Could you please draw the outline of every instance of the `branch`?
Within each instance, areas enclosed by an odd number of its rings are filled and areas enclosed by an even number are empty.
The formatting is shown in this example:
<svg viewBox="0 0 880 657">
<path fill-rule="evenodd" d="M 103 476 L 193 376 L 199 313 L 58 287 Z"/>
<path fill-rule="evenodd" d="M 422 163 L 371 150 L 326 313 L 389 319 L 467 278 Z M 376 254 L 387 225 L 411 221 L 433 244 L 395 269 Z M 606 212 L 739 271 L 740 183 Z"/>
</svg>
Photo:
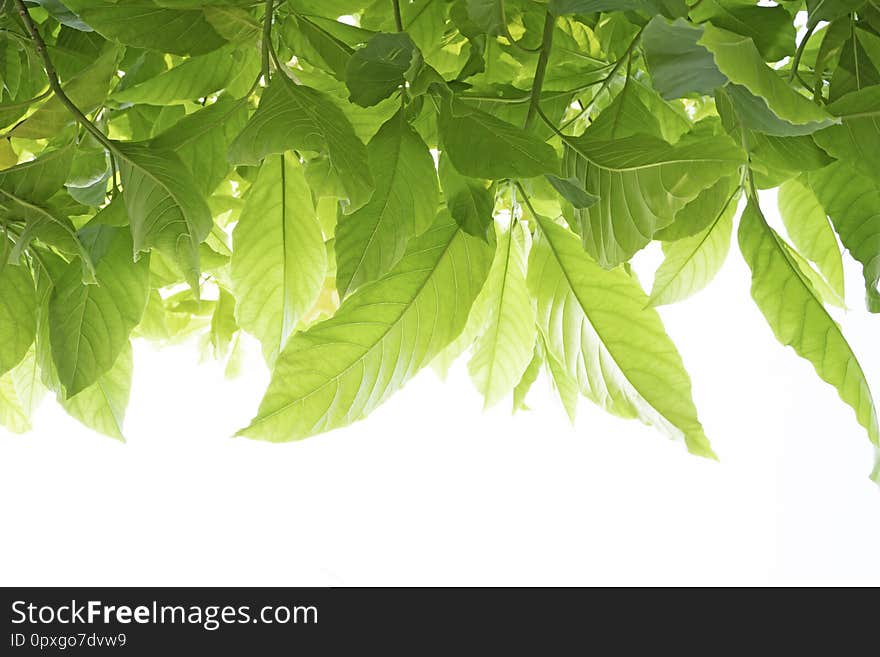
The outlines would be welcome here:
<svg viewBox="0 0 880 657">
<path fill-rule="evenodd" d="M 15 0 L 18 11 L 34 45 L 37 53 L 42 60 L 50 88 L 60 101 L 81 125 L 85 128 L 107 149 L 111 151 L 115 150 L 113 144 L 103 132 L 95 126 L 71 100 L 63 89 L 47 51 L 46 45 L 22 0 Z"/>
<path fill-rule="evenodd" d="M 399 0 L 392 0 L 395 22 L 397 32 L 403 32 L 404 28 L 403 23 Z"/>
<path fill-rule="evenodd" d="M 266 5 L 263 25 L 261 46 L 262 56 L 262 73 L 266 84 L 268 85 L 270 73 L 270 54 L 271 36 L 272 20 L 274 9 L 274 0 L 266 0 Z"/>
<path fill-rule="evenodd" d="M 798 47 L 791 65 L 791 72 L 789 78 L 789 82 L 793 81 L 798 74 L 799 65 L 807 44 L 817 25 L 815 24 L 809 27 Z"/>
<path fill-rule="evenodd" d="M 541 93 L 551 50 L 556 18 L 548 11 L 545 15 L 545 20 L 542 41 L 539 58 L 537 64 L 531 92 L 531 98 L 527 114 L 523 128 L 529 129 L 535 118 L 539 107 Z"/>
</svg>

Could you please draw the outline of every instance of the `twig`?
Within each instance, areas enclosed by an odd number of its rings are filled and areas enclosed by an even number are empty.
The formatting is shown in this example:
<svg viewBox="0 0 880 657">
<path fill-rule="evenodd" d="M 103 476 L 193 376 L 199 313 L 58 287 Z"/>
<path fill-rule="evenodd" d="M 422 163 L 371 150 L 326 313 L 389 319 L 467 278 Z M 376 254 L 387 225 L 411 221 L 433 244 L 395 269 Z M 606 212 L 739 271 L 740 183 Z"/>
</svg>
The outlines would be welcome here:
<svg viewBox="0 0 880 657">
<path fill-rule="evenodd" d="M 43 66 L 47 75 L 50 87 L 61 102 L 81 125 L 85 128 L 108 150 L 113 151 L 114 146 L 107 136 L 91 122 L 71 100 L 64 91 L 47 51 L 46 45 L 22 0 L 15 0 L 16 6 L 38 54 L 43 62 Z"/>
<path fill-rule="evenodd" d="M 37 96 L 21 102 L 0 105 L 0 109 L 4 110 L 15 109 L 21 107 L 26 107 L 32 104 L 40 101 L 50 96 L 53 92 L 51 88 L 50 88 Z"/>
<path fill-rule="evenodd" d="M 541 93 L 552 46 L 553 34 L 555 27 L 556 18 L 548 11 L 545 15 L 544 27 L 539 58 L 537 63 L 531 91 L 531 98 L 526 118 L 524 124 L 524 128 L 528 129 L 534 120 L 539 107 Z"/>
<path fill-rule="evenodd" d="M 272 21 L 274 9 L 274 0 L 266 0 L 265 13 L 263 25 L 261 46 L 262 58 L 262 73 L 267 85 L 268 84 L 270 73 L 270 51 L 271 37 Z"/>
</svg>

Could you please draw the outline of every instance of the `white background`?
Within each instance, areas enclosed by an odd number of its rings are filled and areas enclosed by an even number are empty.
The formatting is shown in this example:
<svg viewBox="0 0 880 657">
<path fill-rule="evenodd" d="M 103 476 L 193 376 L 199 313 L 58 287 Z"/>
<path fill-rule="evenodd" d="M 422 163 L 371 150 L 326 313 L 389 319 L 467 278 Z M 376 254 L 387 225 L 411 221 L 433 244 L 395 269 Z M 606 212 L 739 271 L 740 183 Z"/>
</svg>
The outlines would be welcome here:
<svg viewBox="0 0 880 657">
<path fill-rule="evenodd" d="M 226 381 L 218 364 L 199 364 L 194 345 L 161 349 L 138 343 L 135 350 L 135 377 L 124 445 L 85 430 L 49 400 L 40 408 L 33 433 L 16 437 L 0 429 L 0 583 L 7 585 L 312 585 L 867 584 L 880 585 L 880 491 L 868 479 L 873 452 L 853 413 L 795 352 L 777 344 L 749 296 L 747 270 L 734 244 L 725 268 L 706 292 L 661 312 L 691 374 L 701 418 L 722 462 L 703 461 L 639 423 L 612 418 L 583 401 L 576 426 L 570 426 L 545 380 L 537 383 L 529 400 L 532 410 L 511 416 L 506 406 L 485 414 L 460 362 L 445 385 L 428 369 L 369 418 L 349 428 L 294 444 L 272 445 L 228 437 L 254 413 L 268 376 L 254 352 L 242 379 Z M 879 319 L 864 312 L 860 268 L 847 264 L 849 313 L 842 317 L 843 327 L 876 390 L 880 389 Z M 653 249 L 638 258 L 645 285 L 659 257 Z"/>
</svg>

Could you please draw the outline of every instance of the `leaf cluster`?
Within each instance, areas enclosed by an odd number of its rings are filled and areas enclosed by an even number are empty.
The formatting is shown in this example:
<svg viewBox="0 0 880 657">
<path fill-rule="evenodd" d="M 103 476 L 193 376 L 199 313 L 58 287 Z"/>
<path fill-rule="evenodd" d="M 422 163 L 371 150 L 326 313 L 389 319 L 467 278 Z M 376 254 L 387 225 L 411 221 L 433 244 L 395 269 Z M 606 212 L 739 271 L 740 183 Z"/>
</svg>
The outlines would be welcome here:
<svg viewBox="0 0 880 657">
<path fill-rule="evenodd" d="M 880 444 L 876 407 L 864 373 L 834 317 L 844 301 L 843 257 L 853 257 L 863 268 L 867 311 L 880 312 L 880 6 L 872 0 L 785 0 L 775 3 L 727 0 L 7 0 L 0 11 L 0 423 L 25 432 L 37 401 L 49 390 L 72 416 L 97 430 L 120 439 L 132 374 L 131 339 L 144 338 L 167 343 L 195 336 L 233 372 L 239 363 L 242 332 L 258 338 L 273 376 L 255 418 L 239 434 L 272 442 L 303 438 L 362 419 L 428 364 L 442 371 L 466 351 L 472 382 L 489 407 L 506 399 L 522 410 L 531 385 L 543 370 L 572 418 L 581 396 L 622 417 L 640 419 L 703 456 L 714 456 L 692 400 L 690 379 L 656 308 L 685 299 L 706 287 L 724 264 L 734 236 L 751 271 L 753 297 L 779 341 L 794 348 L 852 409 L 874 445 Z M 630 259 L 655 240 L 665 256 L 647 293 L 629 268 Z M 762 210 L 758 190 L 777 189 L 783 226 L 771 227 Z"/>
</svg>

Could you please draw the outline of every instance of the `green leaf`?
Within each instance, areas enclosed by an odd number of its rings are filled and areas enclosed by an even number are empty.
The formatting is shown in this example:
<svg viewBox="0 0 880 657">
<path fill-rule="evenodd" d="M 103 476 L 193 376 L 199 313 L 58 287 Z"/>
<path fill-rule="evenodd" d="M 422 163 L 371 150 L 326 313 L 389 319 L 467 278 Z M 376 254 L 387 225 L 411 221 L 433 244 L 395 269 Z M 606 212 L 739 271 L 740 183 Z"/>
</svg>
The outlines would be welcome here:
<svg viewBox="0 0 880 657">
<path fill-rule="evenodd" d="M 530 236 L 523 223 L 515 222 L 506 229 L 496 228 L 497 242 L 494 259 L 485 284 L 474 304 L 472 313 L 476 313 L 482 327 L 474 346 L 473 354 L 468 364 L 470 376 L 484 400 L 485 409 L 494 405 L 510 394 L 521 379 L 533 355 L 536 335 L 535 326 L 535 311 L 526 284 L 526 265 Z"/>
<path fill-rule="evenodd" d="M 877 210 L 880 205 L 880 187 L 864 176 L 844 163 L 838 162 L 808 175 L 809 184 L 830 218 L 841 241 L 854 258 L 863 265 L 868 307 L 871 312 L 880 312 L 880 292 L 877 287 L 880 282 L 880 214 Z"/>
<path fill-rule="evenodd" d="M 587 191 L 601 199 L 599 203 L 582 210 L 566 210 L 566 220 L 581 233 L 585 249 L 605 268 L 612 268 L 627 260 L 651 240 L 656 230 L 670 224 L 678 211 L 721 178 L 733 173 L 744 161 L 744 153 L 727 137 L 705 137 L 684 139 L 675 145 L 645 135 L 614 140 L 594 140 L 588 131 L 582 137 L 565 137 L 566 152 L 565 163 L 567 173 L 581 181 Z"/>
<path fill-rule="evenodd" d="M 791 15 L 782 7 L 756 6 L 752 0 L 704 0 L 694 6 L 690 13 L 691 19 L 697 22 L 711 21 L 712 25 L 738 34 L 751 39 L 764 59 L 768 61 L 776 61 L 795 54 L 796 35 Z"/>
<path fill-rule="evenodd" d="M 66 398 L 73 397 L 96 382 L 101 375 L 109 371 L 127 344 L 132 329 L 139 323 L 146 304 L 149 287 L 149 261 L 145 258 L 132 265 L 132 240 L 124 229 L 97 226 L 84 229 L 84 239 L 88 239 L 91 255 L 96 264 L 97 284 L 86 285 L 81 282 L 80 264 L 73 262 L 66 265 L 60 278 L 56 281 L 49 300 L 49 334 L 53 358 Z"/>
<path fill-rule="evenodd" d="M 108 48 L 90 65 L 62 85 L 64 91 L 75 105 L 84 113 L 90 113 L 99 107 L 105 99 L 112 79 L 116 76 L 119 59 L 119 51 L 113 48 Z M 58 135 L 65 127 L 74 122 L 73 116 L 57 96 L 53 95 L 47 100 L 32 114 L 12 130 L 12 136 L 28 139 L 52 138 Z"/>
<path fill-rule="evenodd" d="M 545 174 L 558 174 L 559 161 L 553 148 L 534 135 L 456 99 L 443 101 L 438 121 L 440 136 L 443 148 L 456 170 L 463 175 L 476 178 L 492 179 L 511 178 L 527 178 Z"/>
<path fill-rule="evenodd" d="M 544 363 L 544 355 L 542 341 L 539 336 L 535 343 L 532 360 L 530 361 L 513 391 L 513 411 L 524 410 L 528 410 L 526 403 L 527 396 L 532 386 L 539 376 L 541 367 Z"/>
<path fill-rule="evenodd" d="M 87 282 L 94 282 L 94 270 L 91 259 L 79 240 L 70 220 L 56 208 L 31 203 L 0 188 L 0 218 L 23 219 L 25 226 L 18 238 L 16 245 L 12 253 L 13 259 L 17 258 L 20 253 L 35 237 L 63 252 L 79 256 L 82 262 L 82 279 Z"/>
<path fill-rule="evenodd" d="M 871 440 L 875 445 L 880 444 L 877 416 L 870 390 L 861 367 L 837 324 L 827 312 L 812 285 L 784 247 L 781 239 L 766 222 L 757 205 L 752 200 L 747 207 L 741 220 L 739 231 L 740 248 L 752 271 L 752 295 L 780 342 L 795 349 L 800 356 L 811 362 L 821 378 L 836 388 L 842 400 L 853 408 L 860 424 L 866 429 Z"/>
<path fill-rule="evenodd" d="M 217 32 L 200 9 L 179 9 L 162 7 L 159 3 L 148 0 L 126 0 L 122 3 L 111 0 L 64 0 L 67 6 L 78 13 L 84 22 L 108 39 L 114 39 L 128 45 L 182 55 L 198 55 L 217 49 L 227 42 Z"/>
<path fill-rule="evenodd" d="M 842 259 L 833 227 L 829 222 L 825 210 L 805 180 L 792 179 L 782 184 L 778 191 L 778 201 L 779 211 L 789 237 L 800 254 L 815 263 L 825 280 L 839 298 L 844 298 L 844 279 Z"/>
<path fill-rule="evenodd" d="M 380 33 L 372 37 L 363 48 L 356 50 L 351 56 L 346 66 L 345 81 L 350 93 L 350 101 L 364 107 L 370 107 L 387 98 L 407 81 L 414 79 L 415 70 L 420 65 L 421 55 L 409 35 L 405 33 Z"/>
<path fill-rule="evenodd" d="M 353 290 L 386 274 L 402 257 L 409 239 L 423 232 L 431 225 L 437 213 L 439 197 L 437 175 L 433 160 L 426 144 L 406 120 L 404 112 L 400 111 L 383 125 L 367 146 L 370 169 L 376 180 L 376 188 L 368 204 L 349 215 L 340 216 L 336 230 L 337 288 L 343 297 Z"/>
<path fill-rule="evenodd" d="M 31 429 L 30 416 L 26 411 L 20 398 L 11 374 L 7 373 L 0 376 L 0 425 L 14 433 L 25 433 Z"/>
<path fill-rule="evenodd" d="M 59 394 L 58 400 L 67 413 L 87 427 L 107 436 L 124 441 L 123 424 L 130 393 L 133 364 L 130 344 L 126 341 L 113 366 L 106 372 L 100 375 L 94 383 L 74 396 L 66 399 Z"/>
<path fill-rule="evenodd" d="M 541 335 L 542 351 L 545 355 L 545 364 L 554 389 L 570 422 L 574 424 L 576 417 L 580 392 L 577 379 L 572 375 L 548 349 L 545 338 Z"/>
<path fill-rule="evenodd" d="M 16 366 L 23 358 L 34 341 L 36 330 L 36 310 L 37 302 L 34 282 L 27 265 L 5 262 L 6 253 L 0 250 L 0 254 L 4 259 L 0 260 L 0 376 Z"/>
<path fill-rule="evenodd" d="M 300 164 L 290 156 L 271 156 L 264 161 L 256 181 L 245 198 L 245 204 L 233 234 L 234 249 L 231 266 L 231 277 L 237 301 L 236 318 L 241 327 L 259 339 L 268 362 L 272 363 L 305 314 L 312 308 L 322 288 L 328 263 L 322 234 Z"/>
<path fill-rule="evenodd" d="M 34 159 L 17 165 L 0 172 L 0 187 L 17 197 L 33 203 L 40 203 L 46 201 L 63 186 L 70 170 L 76 148 L 72 143 L 60 148 L 45 151 Z"/>
<path fill-rule="evenodd" d="M 798 93 L 771 68 L 766 64 L 751 39 L 717 28 L 710 24 L 705 24 L 699 43 L 712 53 L 716 66 L 729 81 L 746 89 L 753 95 L 763 99 L 770 111 L 783 121 L 796 125 L 817 124 L 816 127 L 832 125 L 836 120 L 818 105 Z"/>
<path fill-rule="evenodd" d="M 455 220 L 465 232 L 485 240 L 488 238 L 488 232 L 493 220 L 495 201 L 493 189 L 489 181 L 465 177 L 456 170 L 445 153 L 441 153 L 439 159 L 439 177 L 446 205 Z"/>
<path fill-rule="evenodd" d="M 462 331 L 472 303 L 485 279 L 491 254 L 484 243 L 463 233 L 448 214 L 441 214 L 431 229 L 411 242 L 407 254 L 388 275 L 363 287 L 345 301 L 334 316 L 291 338 L 278 358 L 270 385 L 251 424 L 239 433 L 246 437 L 274 441 L 295 440 L 336 428 L 363 418 L 400 388 Z"/>
<path fill-rule="evenodd" d="M 711 220 L 708 226 L 699 233 L 676 241 L 663 243 L 663 250 L 666 258 L 656 272 L 650 299 L 651 304 L 655 306 L 677 302 L 695 294 L 706 287 L 720 270 L 727 256 L 729 250 L 734 217 L 737 207 L 735 195 L 729 195 L 727 201 Z"/>
<path fill-rule="evenodd" d="M 169 105 L 205 97 L 224 88 L 234 97 L 241 97 L 246 93 L 254 81 L 260 70 L 260 56 L 255 48 L 244 48 L 240 49 L 229 47 L 187 59 L 169 70 L 135 85 L 113 94 L 112 98 L 121 103 L 145 103 L 155 105 Z"/>
<path fill-rule="evenodd" d="M 875 183 L 880 184 L 880 86 L 873 86 L 847 94 L 828 106 L 829 111 L 838 116 L 844 117 L 842 125 L 833 126 L 815 134 L 815 140 L 825 151 L 835 158 L 846 161 L 865 174 L 874 178 Z"/>
<path fill-rule="evenodd" d="M 156 248 L 179 265 L 193 290 L 197 290 L 200 271 L 199 260 L 199 245 L 208 235 L 213 224 L 210 210 L 198 190 L 198 186 L 175 152 L 153 149 L 149 144 L 116 142 L 115 149 L 118 156 L 126 209 L 130 220 L 135 254 Z"/>
<path fill-rule="evenodd" d="M 665 100 L 680 98 L 693 94 L 711 95 L 716 88 L 724 85 L 728 80 L 717 68 L 712 54 L 699 43 L 704 30 L 680 19 L 670 22 L 660 18 L 654 18 L 649 22 L 644 31 L 642 37 L 648 67 L 654 87 Z"/>
<path fill-rule="evenodd" d="M 638 135 L 650 135 L 661 138 L 670 143 L 676 143 L 683 135 L 691 130 L 691 124 L 684 114 L 662 99 L 656 92 L 629 76 L 623 87 L 609 106 L 604 109 L 590 124 L 590 132 L 594 138 L 607 140 Z"/>
<path fill-rule="evenodd" d="M 814 121 L 801 124 L 794 124 L 779 118 L 770 108 L 764 99 L 753 94 L 749 90 L 742 86 L 731 83 L 726 86 L 724 90 L 736 110 L 738 118 L 745 127 L 767 135 L 782 137 L 790 137 L 810 134 L 827 127 L 831 124 L 831 119 L 818 122 Z"/>
<path fill-rule="evenodd" d="M 298 56 L 331 73 L 339 80 L 345 80 L 346 69 L 354 49 L 346 43 L 332 34 L 318 23 L 305 16 L 297 15 L 289 18 L 283 25 L 283 37 L 291 48 Z"/>
<path fill-rule="evenodd" d="M 566 178 L 561 178 L 557 176 L 547 175 L 546 179 L 557 192 L 576 209 L 580 210 L 588 208 L 594 205 L 600 200 L 599 197 L 586 191 L 583 186 L 582 182 L 573 176 Z"/>
<path fill-rule="evenodd" d="M 26 354 L 24 358 L 14 369 L 0 376 L 0 425 L 6 426 L 11 432 L 20 433 L 31 430 L 31 419 L 37 407 L 47 391 L 40 380 L 40 373 L 35 350 L 32 346 Z"/>
<path fill-rule="evenodd" d="M 246 126 L 230 147 L 230 160 L 236 163 L 256 165 L 267 155 L 294 149 L 327 153 L 331 172 L 338 178 L 348 195 L 350 212 L 366 204 L 372 194 L 373 180 L 369 170 L 366 149 L 339 108 L 324 94 L 314 89 L 295 84 L 284 75 L 276 74 L 262 95 L 259 107 Z"/>
<path fill-rule="evenodd" d="M 203 195 L 211 194 L 230 171 L 230 166 L 226 154 L 233 139 L 240 133 L 247 121 L 247 109 L 245 99 L 235 100 L 222 96 L 216 102 L 188 115 L 150 141 L 149 148 L 161 151 L 175 151 L 181 160 L 189 170 L 198 188 Z"/>
<path fill-rule="evenodd" d="M 678 212 L 673 223 L 655 233 L 655 239 L 665 242 L 672 242 L 701 233 L 719 216 L 730 203 L 732 197 L 739 188 L 739 181 L 737 175 L 725 178 L 721 178 L 718 182 L 702 191 L 698 196 Z"/>
<path fill-rule="evenodd" d="M 575 235 L 545 218 L 537 217 L 540 233 L 532 247 L 527 284 L 537 300 L 538 325 L 545 339 L 548 353 L 569 373 L 575 377 L 582 394 L 610 412 L 625 418 L 637 418 L 674 438 L 683 439 L 691 453 L 714 458 L 692 402 L 690 381 L 675 346 L 667 335 L 657 312 L 648 306 L 648 299 L 635 280 L 621 269 L 605 270 L 584 253 Z"/>
</svg>

